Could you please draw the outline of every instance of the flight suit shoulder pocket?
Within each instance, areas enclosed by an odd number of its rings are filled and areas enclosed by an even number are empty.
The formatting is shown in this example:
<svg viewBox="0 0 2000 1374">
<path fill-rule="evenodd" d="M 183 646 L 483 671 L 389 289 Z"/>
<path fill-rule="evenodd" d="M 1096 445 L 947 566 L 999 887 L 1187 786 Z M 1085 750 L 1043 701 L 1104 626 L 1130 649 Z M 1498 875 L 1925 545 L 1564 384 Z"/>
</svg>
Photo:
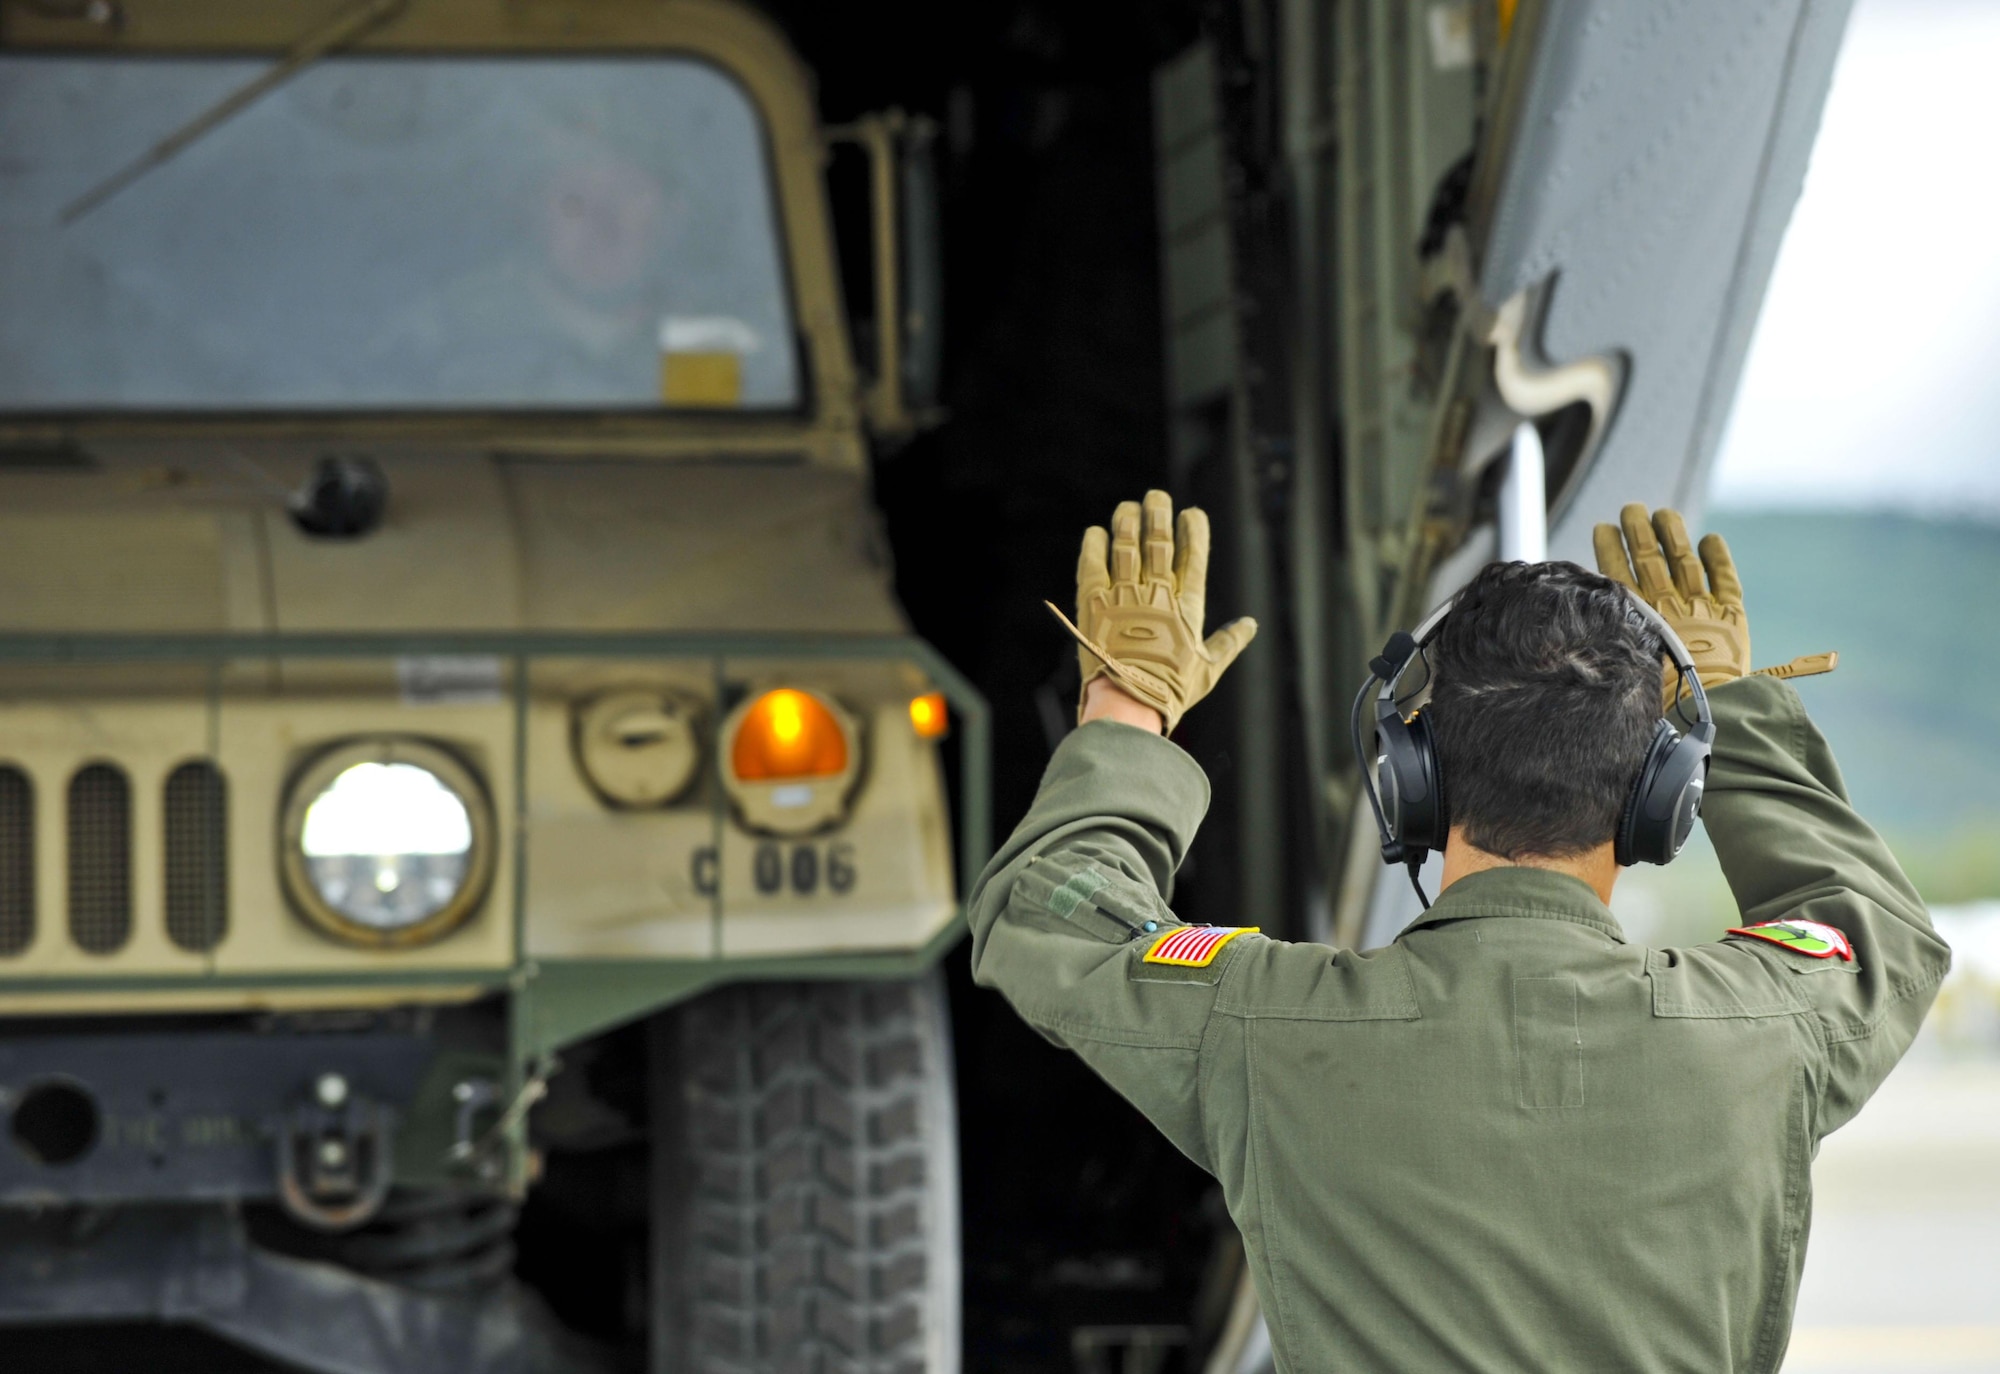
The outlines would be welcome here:
<svg viewBox="0 0 2000 1374">
<path fill-rule="evenodd" d="M 1090 860 L 1058 855 L 1032 858 L 1016 881 L 1009 900 L 1010 911 L 1047 926 L 1070 929 L 1107 943 L 1126 943 L 1145 935 L 1148 921 L 1157 928 L 1169 919 L 1157 895 L 1125 876 Z"/>
<path fill-rule="evenodd" d="M 1646 971 L 1652 990 L 1654 1017 L 1723 1019 L 1788 1016 L 1806 1012 L 1810 1008 L 1769 961 L 1738 943 L 1726 942 L 1698 947 L 1648 951 Z"/>
<path fill-rule="evenodd" d="M 1826 978 L 1857 977 L 1861 971 L 1858 961 L 1843 963 L 1824 961 L 1807 962 L 1794 959 L 1786 959 L 1784 965 L 1788 973 L 1795 977 L 1816 978 Z"/>
</svg>

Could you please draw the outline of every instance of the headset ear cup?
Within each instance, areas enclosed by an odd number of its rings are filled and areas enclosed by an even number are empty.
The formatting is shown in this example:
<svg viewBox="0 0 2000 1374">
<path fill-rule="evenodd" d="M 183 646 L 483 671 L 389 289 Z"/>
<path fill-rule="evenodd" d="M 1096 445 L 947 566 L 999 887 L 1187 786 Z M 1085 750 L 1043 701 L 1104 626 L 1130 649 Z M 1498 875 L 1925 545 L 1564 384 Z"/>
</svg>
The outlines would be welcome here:
<svg viewBox="0 0 2000 1374">
<path fill-rule="evenodd" d="M 1676 857 L 1692 831 L 1703 801 L 1713 739 L 1713 725 L 1703 722 L 1682 736 L 1664 719 L 1659 722 L 1647 758 L 1628 800 L 1615 845 L 1617 862 L 1624 865 L 1641 862 L 1664 865 Z"/>
<path fill-rule="evenodd" d="M 1407 805 L 1403 790 L 1403 780 L 1407 773 L 1405 764 L 1409 751 L 1408 730 L 1400 715 L 1391 708 L 1380 715 L 1376 723 L 1376 763 L 1377 783 L 1383 814 L 1383 825 L 1392 843 L 1399 847 L 1405 842 Z"/>
<path fill-rule="evenodd" d="M 1614 844 L 1614 859 L 1619 866 L 1630 866 L 1640 862 L 1665 863 L 1666 859 L 1652 857 L 1660 851 L 1658 825 L 1649 824 L 1647 804 L 1659 782 L 1663 769 L 1680 741 L 1680 736 L 1668 721 L 1660 718 L 1640 769 L 1634 780 L 1621 813 Z"/>
<path fill-rule="evenodd" d="M 1428 801 L 1422 815 L 1422 838 L 1418 841 L 1427 848 L 1440 851 L 1444 848 L 1449 828 L 1449 813 L 1441 767 L 1437 755 L 1429 717 L 1425 711 L 1421 710 L 1410 720 L 1410 742 L 1413 755 L 1426 780 Z"/>
<path fill-rule="evenodd" d="M 1442 848 L 1445 833 L 1442 782 L 1428 721 L 1422 712 L 1406 721 L 1392 710 L 1378 720 L 1379 781 L 1388 824 L 1395 840 L 1410 851 Z"/>
</svg>

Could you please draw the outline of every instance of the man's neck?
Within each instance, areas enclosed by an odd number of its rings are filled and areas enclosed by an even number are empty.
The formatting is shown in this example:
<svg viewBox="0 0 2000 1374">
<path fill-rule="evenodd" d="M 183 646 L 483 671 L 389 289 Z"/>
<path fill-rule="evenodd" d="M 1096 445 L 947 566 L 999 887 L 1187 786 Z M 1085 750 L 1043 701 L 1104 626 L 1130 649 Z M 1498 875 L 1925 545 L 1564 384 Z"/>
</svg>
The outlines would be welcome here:
<svg viewBox="0 0 2000 1374">
<path fill-rule="evenodd" d="M 1582 853 L 1561 857 L 1526 855 L 1511 859 L 1478 848 L 1468 840 L 1464 826 L 1453 825 L 1444 853 L 1444 869 L 1439 891 L 1447 889 L 1456 881 L 1477 872 L 1506 867 L 1528 867 L 1563 873 L 1579 879 L 1592 888 L 1607 907 L 1621 869 L 1616 862 L 1613 842 L 1608 840 Z"/>
</svg>

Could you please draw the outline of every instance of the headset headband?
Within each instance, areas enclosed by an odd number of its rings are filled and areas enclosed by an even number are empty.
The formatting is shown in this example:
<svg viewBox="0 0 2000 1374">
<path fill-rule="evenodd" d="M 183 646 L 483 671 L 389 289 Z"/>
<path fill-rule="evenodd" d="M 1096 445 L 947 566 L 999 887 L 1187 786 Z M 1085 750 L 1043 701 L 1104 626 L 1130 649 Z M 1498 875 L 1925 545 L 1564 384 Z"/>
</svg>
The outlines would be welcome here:
<svg viewBox="0 0 2000 1374">
<path fill-rule="evenodd" d="M 1397 632 L 1370 663 L 1370 674 L 1355 696 L 1349 726 L 1364 792 L 1377 825 L 1384 861 L 1405 863 L 1420 901 L 1429 908 L 1418 872 L 1427 852 L 1443 845 L 1449 822 L 1440 770 L 1430 731 L 1420 711 L 1405 718 L 1395 686 L 1411 660 L 1421 654 L 1462 598 L 1462 592 L 1435 609 L 1411 632 Z M 1677 671 L 1672 709 L 1678 711 L 1683 685 L 1692 692 L 1695 720 L 1681 730 L 1662 717 L 1635 780 L 1612 841 L 1618 864 L 1669 862 L 1679 851 L 1698 813 L 1716 725 L 1691 655 L 1673 628 L 1630 588 L 1625 588 L 1630 606 L 1658 634 L 1662 651 Z M 1379 683 L 1374 706 L 1377 769 L 1384 770 L 1380 787 L 1372 776 L 1364 743 L 1364 714 L 1370 691 Z M 1382 789 L 1394 783 L 1386 808 Z"/>
<path fill-rule="evenodd" d="M 1683 683 L 1692 689 L 1696 724 L 1712 722 L 1712 717 L 1704 689 L 1690 654 L 1676 632 L 1657 610 L 1629 588 L 1623 588 L 1631 606 L 1659 635 L 1664 653 L 1676 668 Z M 1435 638 L 1463 593 L 1455 594 L 1435 609 L 1411 632 L 1392 641 L 1392 646 L 1405 637 L 1411 642 L 1399 661 L 1390 658 L 1378 659 L 1371 666 L 1382 686 L 1377 700 L 1392 700 L 1395 683 L 1411 656 L 1426 647 Z M 1391 670 L 1385 676 L 1381 669 L 1385 666 Z"/>
</svg>

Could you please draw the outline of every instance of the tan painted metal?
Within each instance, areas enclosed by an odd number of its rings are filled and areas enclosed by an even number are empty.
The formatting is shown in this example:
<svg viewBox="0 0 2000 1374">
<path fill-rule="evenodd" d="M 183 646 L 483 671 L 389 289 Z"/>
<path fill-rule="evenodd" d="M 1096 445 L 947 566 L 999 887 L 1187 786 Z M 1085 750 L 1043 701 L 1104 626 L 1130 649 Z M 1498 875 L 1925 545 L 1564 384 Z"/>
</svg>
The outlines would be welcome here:
<svg viewBox="0 0 2000 1374">
<path fill-rule="evenodd" d="M 358 735 L 401 735 L 447 745 L 481 776 L 499 816 L 513 811 L 511 756 L 511 722 L 505 705 L 418 705 L 312 694 L 225 700 L 216 710 L 200 697 L 152 699 L 77 691 L 50 702 L 0 702 L 0 760 L 22 769 L 34 783 L 37 908 L 35 938 L 21 954 L 0 960 L 0 978 L 314 974 L 504 969 L 514 961 L 510 910 L 513 837 L 503 825 L 495 836 L 496 881 L 487 900 L 452 935 L 428 945 L 397 950 L 361 948 L 319 932 L 293 913 L 281 879 L 278 849 L 282 809 L 296 770 L 332 743 Z M 65 797 L 69 777 L 89 762 L 112 762 L 129 776 L 132 802 L 132 936 L 116 953 L 88 954 L 69 937 Z M 165 934 L 163 848 L 165 779 L 173 768 L 193 758 L 211 758 L 227 780 L 229 929 L 211 953 L 190 952 L 173 944 Z"/>
<path fill-rule="evenodd" d="M 343 1006 L 459 1000 L 500 985 L 531 961 L 788 956 L 924 949 L 956 915 L 950 841 L 936 742 L 916 737 L 907 701 L 935 685 L 907 664 L 813 660 L 537 660 L 530 669 L 519 758 L 511 663 L 303 659 L 199 665 L 0 666 L 0 760 L 28 773 L 35 793 L 36 934 L 24 952 L 0 959 L 0 1015 Z M 53 460 L 0 468 L 0 633 L 646 631 L 905 633 L 864 468 L 864 410 L 834 260 L 811 78 L 767 20 L 726 0 L 412 0 L 354 43 L 358 52 L 667 53 L 707 60 L 741 84 L 763 116 L 810 399 L 798 414 L 510 413 L 0 416 L 0 451 L 40 445 Z M 466 761 L 493 802 L 494 874 L 484 901 L 449 934 L 409 949 L 364 949 L 317 931 L 290 907 L 281 880 L 283 803 L 305 761 L 344 740 L 387 735 L 433 742 Z M 847 812 L 814 835 L 778 839 L 747 824 L 714 775 L 715 729 L 743 696 L 782 684 L 820 692 L 856 720 L 863 751 Z M 115 29 L 45 7 L 0 5 L 0 49 L 281 54 L 342 9 L 339 0 L 124 0 Z M 65 791 L 78 766 L 112 761 L 131 777 L 133 934 L 115 953 L 85 954 L 67 932 Z M 228 783 L 228 932 L 211 951 L 183 950 L 165 932 L 163 782 L 174 766 L 212 759 Z M 702 764 L 695 781 L 663 804 L 629 806 L 580 766 L 579 707 L 631 692 L 688 704 Z M 314 539 L 294 526 L 284 502 L 327 453 L 364 454 L 381 466 L 391 491 L 383 527 L 357 540 Z"/>
<path fill-rule="evenodd" d="M 876 349 L 873 380 L 863 395 L 864 412 L 874 433 L 889 438 L 905 437 L 919 428 L 919 418 L 908 409 L 901 385 L 904 311 L 897 217 L 898 143 L 912 127 L 912 118 L 900 110 L 891 110 L 827 130 L 829 141 L 853 143 L 863 150 L 869 161 L 869 189 L 872 223 L 871 245 Z"/>
<path fill-rule="evenodd" d="M 608 812 L 563 759 L 555 712 L 538 710 L 531 732 L 529 768 L 534 809 L 529 824 L 527 952 L 533 959 L 643 957 L 704 959 L 916 948 L 957 916 L 937 752 L 913 733 L 904 702 L 891 692 L 902 672 L 880 670 L 872 691 L 861 675 L 789 672 L 774 664 L 769 679 L 817 686 L 835 700 L 876 702 L 867 715 L 867 773 L 843 822 L 817 835 L 793 838 L 764 835 L 739 822 L 727 801 L 700 784 L 685 804 L 660 810 Z"/>
<path fill-rule="evenodd" d="M 583 702 L 576 711 L 574 741 L 578 768 L 587 780 L 610 804 L 636 809 L 664 806 L 680 799 L 698 777 L 703 755 L 700 702 L 673 692 L 642 689 L 612 691 Z"/>
<path fill-rule="evenodd" d="M 362 540 L 323 540 L 300 533 L 285 511 L 283 493 L 302 484 L 322 444 L 93 443 L 95 466 L 67 471 L 0 469 L 0 631 L 86 632 L 460 630 L 809 630 L 830 633 L 902 633 L 907 628 L 890 592 L 887 551 L 862 476 L 801 463 L 672 465 L 607 461 L 547 462 L 387 444 L 370 446 L 392 489 L 385 525 Z"/>
</svg>

